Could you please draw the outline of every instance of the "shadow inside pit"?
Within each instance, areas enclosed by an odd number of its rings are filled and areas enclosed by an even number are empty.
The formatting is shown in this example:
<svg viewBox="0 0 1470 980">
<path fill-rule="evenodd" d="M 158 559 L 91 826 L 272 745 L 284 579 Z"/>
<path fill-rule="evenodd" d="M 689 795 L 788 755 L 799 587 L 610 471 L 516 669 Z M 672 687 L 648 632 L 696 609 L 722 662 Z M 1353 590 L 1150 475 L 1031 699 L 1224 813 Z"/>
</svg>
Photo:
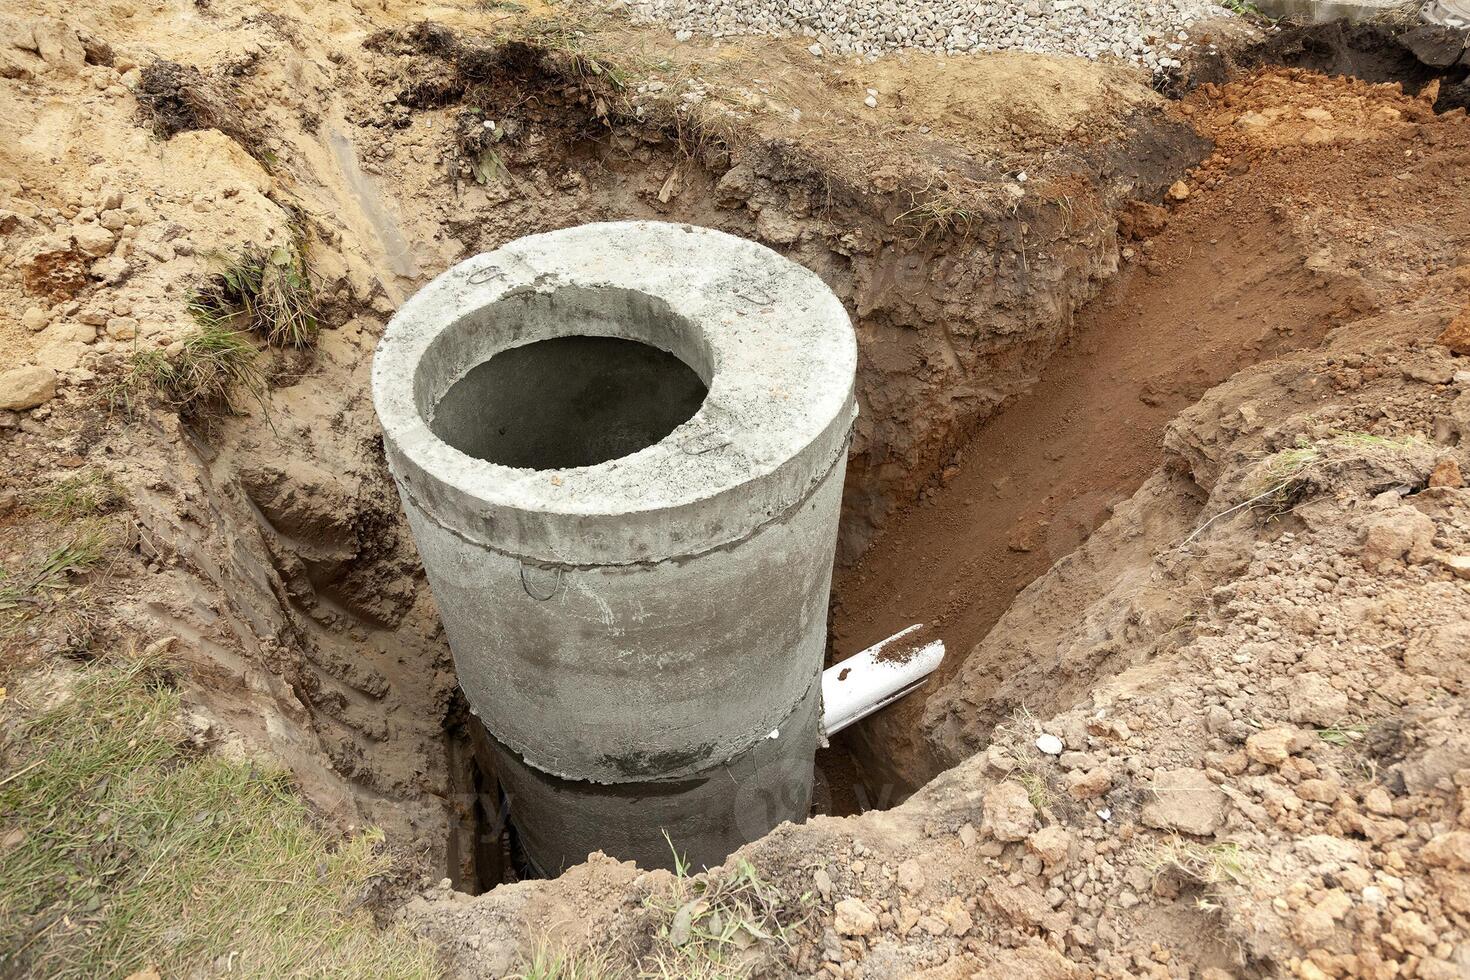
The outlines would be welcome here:
<svg viewBox="0 0 1470 980">
<path fill-rule="evenodd" d="M 518 841 L 515 825 L 510 819 L 511 804 L 493 769 L 493 757 L 486 746 L 477 747 L 476 728 L 479 724 L 457 692 L 458 708 L 446 733 L 451 780 L 456 792 L 450 811 L 448 855 L 451 881 L 456 889 L 473 895 L 482 893 L 502 884 L 547 877 L 528 860 Z M 869 788 L 859 777 L 855 760 L 849 750 L 838 743 L 818 751 L 815 761 L 816 774 L 810 815 L 845 817 L 888 808 L 900 802 L 903 795 L 898 787 Z"/>
<path fill-rule="evenodd" d="M 1189 89 L 1205 83 L 1223 84 L 1240 71 L 1266 66 L 1284 66 L 1355 78 L 1372 83 L 1399 83 L 1408 95 L 1420 95 L 1432 82 L 1440 84 L 1433 108 L 1438 113 L 1470 108 L 1470 51 L 1466 45 L 1470 32 L 1426 24 L 1354 23 L 1342 18 L 1319 24 L 1277 23 L 1267 28 L 1265 37 L 1253 45 L 1200 62 L 1177 89 Z"/>
</svg>

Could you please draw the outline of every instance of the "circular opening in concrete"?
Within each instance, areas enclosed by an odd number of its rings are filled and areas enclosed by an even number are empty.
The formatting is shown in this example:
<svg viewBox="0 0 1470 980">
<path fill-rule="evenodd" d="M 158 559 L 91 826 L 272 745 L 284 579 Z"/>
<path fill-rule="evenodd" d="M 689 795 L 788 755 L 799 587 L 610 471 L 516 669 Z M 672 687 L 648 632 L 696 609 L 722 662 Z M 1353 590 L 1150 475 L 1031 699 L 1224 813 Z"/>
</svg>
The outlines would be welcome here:
<svg viewBox="0 0 1470 980">
<path fill-rule="evenodd" d="M 845 309 L 819 277 L 758 244 L 708 229 L 651 222 L 590 224 L 521 240 L 453 267 L 405 302 L 386 330 L 374 359 L 372 389 L 388 458 L 407 502 L 452 534 L 530 562 L 560 566 L 616 565 L 690 557 L 742 540 L 791 510 L 844 458 L 855 405 L 853 382 L 857 345 Z M 503 397 L 467 380 L 476 369 L 517 348 L 568 337 L 622 339 L 668 352 L 693 371 L 708 390 L 701 404 L 697 388 L 676 415 L 653 427 L 644 416 L 639 438 L 594 451 L 577 451 L 575 435 L 515 459 L 488 444 L 510 408 L 543 412 L 569 382 L 559 367 L 549 383 L 518 398 Z M 446 395 L 463 381 L 469 393 L 461 413 Z M 493 462 L 483 456 L 542 466 L 538 470 Z"/>
<path fill-rule="evenodd" d="M 697 413 L 709 390 L 698 374 L 675 355 L 652 345 L 620 337 L 575 335 L 542 340 L 502 351 L 467 371 L 438 401 L 430 426 L 436 436 L 465 454 L 503 466 L 543 470 L 590 466 L 627 456 L 658 442 Z"/>
</svg>

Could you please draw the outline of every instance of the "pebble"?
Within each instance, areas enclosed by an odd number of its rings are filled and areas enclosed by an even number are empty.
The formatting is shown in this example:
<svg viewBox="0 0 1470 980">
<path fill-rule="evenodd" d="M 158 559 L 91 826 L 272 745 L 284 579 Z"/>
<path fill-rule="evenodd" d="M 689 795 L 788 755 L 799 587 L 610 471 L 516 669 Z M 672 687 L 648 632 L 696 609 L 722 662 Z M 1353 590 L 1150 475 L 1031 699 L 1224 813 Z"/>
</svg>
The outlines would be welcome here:
<svg viewBox="0 0 1470 980">
<path fill-rule="evenodd" d="M 925 876 L 917 860 L 909 859 L 901 863 L 897 870 L 897 883 L 902 890 L 909 894 L 917 894 L 923 890 L 925 883 Z"/>
<path fill-rule="evenodd" d="M 878 917 L 860 899 L 848 898 L 836 903 L 833 927 L 838 935 L 854 937 L 869 935 L 878 928 Z"/>
<path fill-rule="evenodd" d="M 982 805 L 984 830 L 997 840 L 1010 842 L 1023 840 L 1033 831 L 1036 821 L 1036 812 L 1028 797 L 1027 790 L 1017 782 L 1007 781 L 993 787 L 986 794 Z"/>
<path fill-rule="evenodd" d="M 1246 741 L 1246 754 L 1252 760 L 1270 766 L 1281 766 L 1290 755 L 1292 746 L 1297 734 L 1290 729 L 1278 728 L 1252 734 Z"/>
<path fill-rule="evenodd" d="M 136 337 L 138 324 L 134 318 L 117 316 L 109 318 L 106 324 L 107 335 L 114 340 L 130 340 Z"/>
<path fill-rule="evenodd" d="M 55 371 L 46 368 L 29 366 L 14 369 L 0 373 L 0 410 L 22 411 L 34 408 L 51 400 L 56 395 L 57 379 Z"/>
<path fill-rule="evenodd" d="M 1200 836 L 1211 836 L 1224 825 L 1228 799 L 1201 769 L 1187 767 L 1157 772 L 1152 785 L 1152 798 L 1143 807 L 1140 818 L 1145 825 L 1165 830 L 1182 832 Z"/>
<path fill-rule="evenodd" d="M 1047 755 L 1058 756 L 1063 752 L 1064 744 L 1060 738 L 1052 734 L 1047 733 L 1040 736 L 1035 740 L 1035 745 L 1038 750 Z"/>
<path fill-rule="evenodd" d="M 72 235 L 76 242 L 77 246 L 83 253 L 96 258 L 104 257 L 111 252 L 115 241 L 115 236 L 113 232 L 99 225 L 89 224 L 75 226 L 72 230 Z"/>
</svg>

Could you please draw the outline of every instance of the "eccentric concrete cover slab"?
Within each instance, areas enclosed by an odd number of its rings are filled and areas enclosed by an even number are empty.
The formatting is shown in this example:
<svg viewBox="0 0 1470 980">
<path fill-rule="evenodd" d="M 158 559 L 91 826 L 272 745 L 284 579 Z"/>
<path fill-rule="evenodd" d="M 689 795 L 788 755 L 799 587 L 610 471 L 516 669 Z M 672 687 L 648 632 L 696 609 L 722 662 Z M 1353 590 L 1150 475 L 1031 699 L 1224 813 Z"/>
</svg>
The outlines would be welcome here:
<svg viewBox="0 0 1470 980">
<path fill-rule="evenodd" d="M 607 784 L 704 778 L 768 738 L 815 747 L 815 713 L 797 709 L 819 695 L 829 585 L 849 432 L 855 413 L 856 341 L 844 308 L 815 274 L 755 243 L 690 225 L 631 222 L 589 225 L 522 239 L 451 268 L 404 305 L 383 336 L 374 364 L 373 392 L 387 451 L 470 704 L 495 738 L 532 768 L 559 778 Z M 616 371 L 629 416 L 611 415 L 601 389 L 581 389 L 590 371 Z M 625 425 L 645 439 L 610 438 L 616 459 L 589 450 L 585 429 Z M 480 456 L 536 461 L 541 443 L 552 446 L 545 459 L 605 459 L 586 466 L 509 467 Z M 709 852 L 740 841 L 703 841 Z M 570 854 L 587 841 L 558 842 Z"/>
<path fill-rule="evenodd" d="M 538 562 L 562 565 L 617 565 L 695 554 L 737 541 L 802 500 L 842 455 L 854 415 L 855 338 L 843 307 L 815 274 L 755 243 L 708 229 L 651 222 L 591 224 L 525 238 L 457 265 L 412 297 L 394 317 L 379 346 L 373 369 L 373 396 L 400 485 L 448 528 L 476 543 Z M 438 438 L 430 428 L 438 401 L 465 374 L 502 350 L 552 338 L 578 335 L 628 338 L 670 351 L 698 372 L 710 390 L 699 412 L 666 439 L 624 458 L 573 470 L 513 469 L 471 457 Z"/>
</svg>

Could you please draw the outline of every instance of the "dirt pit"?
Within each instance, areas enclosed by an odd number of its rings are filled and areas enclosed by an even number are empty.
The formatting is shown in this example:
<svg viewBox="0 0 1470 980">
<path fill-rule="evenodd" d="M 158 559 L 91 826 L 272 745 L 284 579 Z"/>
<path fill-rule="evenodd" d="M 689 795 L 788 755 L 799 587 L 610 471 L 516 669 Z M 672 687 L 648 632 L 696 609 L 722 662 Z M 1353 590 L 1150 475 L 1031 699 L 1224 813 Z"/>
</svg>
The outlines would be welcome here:
<svg viewBox="0 0 1470 980">
<path fill-rule="evenodd" d="M 1470 634 L 1466 292 L 1470 285 L 1470 128 L 1463 111 L 1435 112 L 1439 92 L 1268 67 L 1206 84 L 1171 102 L 1124 69 L 1025 55 L 814 62 L 798 42 L 677 43 L 606 16 L 491 9 L 388 5 L 236 10 L 74 6 L 17 15 L 37 44 L 7 53 L 4 93 L 2 340 L 54 383 L 56 395 L 0 419 L 11 472 L 0 535 L 17 568 L 57 530 L 31 504 L 42 489 L 83 473 L 114 480 L 127 532 L 88 581 L 89 603 L 27 620 L 10 638 L 13 672 L 131 640 L 167 638 L 205 741 L 245 744 L 285 766 L 327 822 L 382 827 L 404 870 L 381 912 L 433 940 L 454 973 L 523 973 L 539 945 L 612 950 L 620 970 L 668 975 L 1029 976 L 1457 976 L 1469 969 L 1470 726 L 1462 689 Z M 831 618 L 833 659 L 920 621 L 947 643 L 946 665 L 923 691 L 844 734 L 819 760 L 818 817 L 774 832 L 699 879 L 642 871 L 599 856 L 551 881 L 490 888 L 519 876 L 494 782 L 473 761 L 470 717 L 382 457 L 366 383 L 375 338 L 404 296 L 457 260 L 535 231 L 624 216 L 686 221 L 758 239 L 818 272 L 850 308 L 859 337 L 861 415 L 853 441 Z M 299 247 L 310 260 L 309 304 L 268 267 L 283 299 L 230 322 L 242 330 L 296 323 L 310 344 L 262 344 L 226 393 L 139 372 L 200 351 L 190 299 L 235 256 L 253 248 L 287 270 Z M 165 116 L 133 94 L 146 78 L 172 80 Z"/>
</svg>

